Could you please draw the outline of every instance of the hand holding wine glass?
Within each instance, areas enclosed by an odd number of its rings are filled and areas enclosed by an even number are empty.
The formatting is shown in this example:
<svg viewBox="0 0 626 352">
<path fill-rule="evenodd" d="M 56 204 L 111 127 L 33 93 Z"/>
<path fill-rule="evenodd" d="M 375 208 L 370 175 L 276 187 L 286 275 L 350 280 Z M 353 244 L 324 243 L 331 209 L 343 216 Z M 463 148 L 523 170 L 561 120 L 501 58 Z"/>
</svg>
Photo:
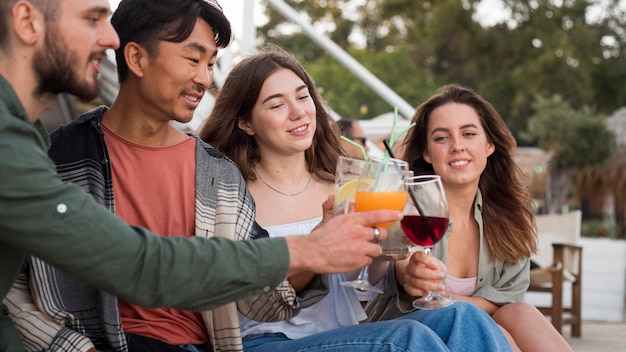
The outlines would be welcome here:
<svg viewBox="0 0 626 352">
<path fill-rule="evenodd" d="M 447 230 L 449 221 L 449 213 L 447 201 L 440 176 L 436 175 L 427 175 L 423 176 L 419 176 L 408 179 L 406 184 L 409 195 L 409 199 L 401 225 L 407 237 L 415 244 L 424 247 L 426 255 L 430 255 L 432 247 L 444 236 Z M 426 310 L 442 308 L 450 305 L 454 303 L 454 299 L 450 297 L 443 297 L 439 293 L 431 291 L 427 296 L 417 299 L 413 303 L 413 307 Z"/>
</svg>

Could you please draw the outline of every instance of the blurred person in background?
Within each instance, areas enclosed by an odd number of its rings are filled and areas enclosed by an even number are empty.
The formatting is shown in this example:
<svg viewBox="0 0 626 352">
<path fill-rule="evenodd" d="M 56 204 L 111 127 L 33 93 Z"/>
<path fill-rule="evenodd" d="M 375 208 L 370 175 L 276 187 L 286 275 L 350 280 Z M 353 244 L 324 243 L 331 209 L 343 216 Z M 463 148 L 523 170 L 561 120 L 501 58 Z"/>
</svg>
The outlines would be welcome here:
<svg viewBox="0 0 626 352">
<path fill-rule="evenodd" d="M 342 135 L 359 145 L 364 149 L 367 154 L 369 152 L 369 148 L 367 145 L 367 138 L 364 131 L 360 125 L 359 121 L 355 119 L 344 118 L 337 121 L 339 127 Z M 360 149 L 351 144 L 346 142 L 342 140 L 341 144 L 348 157 L 357 158 L 363 159 L 363 154 Z"/>
</svg>

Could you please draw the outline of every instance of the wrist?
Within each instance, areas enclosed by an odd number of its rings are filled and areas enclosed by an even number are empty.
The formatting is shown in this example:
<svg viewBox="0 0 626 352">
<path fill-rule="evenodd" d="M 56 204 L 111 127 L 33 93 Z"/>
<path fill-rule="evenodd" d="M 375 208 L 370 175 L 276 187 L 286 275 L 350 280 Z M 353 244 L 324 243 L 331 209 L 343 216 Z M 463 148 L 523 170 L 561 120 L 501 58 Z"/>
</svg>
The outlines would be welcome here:
<svg viewBox="0 0 626 352">
<path fill-rule="evenodd" d="M 304 272 L 311 272 L 315 273 L 317 267 L 314 263 L 316 256 L 311 254 L 316 252 L 311 249 L 310 239 L 306 236 L 287 236 L 285 239 L 287 244 L 289 255 L 289 265 L 288 276 Z"/>
</svg>

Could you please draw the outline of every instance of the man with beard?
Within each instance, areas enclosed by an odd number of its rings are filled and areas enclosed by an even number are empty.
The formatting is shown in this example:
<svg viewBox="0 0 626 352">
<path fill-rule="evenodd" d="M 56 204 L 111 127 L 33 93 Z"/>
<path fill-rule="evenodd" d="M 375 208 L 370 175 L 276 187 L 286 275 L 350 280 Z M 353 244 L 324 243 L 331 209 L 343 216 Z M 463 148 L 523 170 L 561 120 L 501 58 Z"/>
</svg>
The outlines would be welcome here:
<svg viewBox="0 0 626 352">
<path fill-rule="evenodd" d="M 168 306 L 194 310 L 215 308 L 226 303 L 267 292 L 278 285 L 289 274 L 300 272 L 333 273 L 355 269 L 371 262 L 371 258 L 381 254 L 380 246 L 371 241 L 387 236 L 385 230 L 376 231 L 367 225 L 401 219 L 401 214 L 391 211 L 348 214 L 331 220 L 307 236 L 294 236 L 284 239 L 263 239 L 255 241 L 234 241 L 222 238 L 159 237 L 140 227 L 129 226 L 74 184 L 61 182 L 46 152 L 50 142 L 38 118 L 52 103 L 59 92 L 68 92 L 84 99 L 92 99 L 98 92 L 97 76 L 105 50 L 118 48 L 119 40 L 108 20 L 110 8 L 107 0 L 5 0 L 0 3 L 0 298 L 5 296 L 21 267 L 27 253 L 34 255 L 88 284 L 107 291 L 127 301 L 150 307 Z M 0 350 L 23 351 L 21 344 L 4 306 L 0 310 Z M 109 160 L 100 160 L 104 168 Z"/>
<path fill-rule="evenodd" d="M 252 199 L 243 186 L 243 179 L 230 160 L 202 141 L 173 127 L 170 121 L 189 122 L 205 92 L 212 83 L 217 50 L 227 45 L 231 37 L 230 26 L 218 3 L 196 0 L 123 0 L 110 19 L 121 41 L 116 56 L 120 85 L 119 93 L 111 107 L 101 106 L 86 113 L 51 134 L 50 156 L 56 164 L 61 180 L 77 183 L 97 200 L 128 223 L 144 227 L 163 236 L 182 234 L 188 236 L 211 237 L 218 235 L 236 240 L 246 240 L 265 233 L 254 223 Z M 241 349 L 237 314 L 238 305 L 255 320 L 270 319 L 265 309 L 257 317 L 255 307 L 279 306 L 285 310 L 273 316 L 293 315 L 296 293 L 286 280 L 276 292 L 223 306 L 212 312 L 195 312 L 166 308 L 151 309 L 134 305 L 79 281 L 37 258 L 30 256 L 28 274 L 19 277 L 5 301 L 25 344 L 37 350 L 89 351 L 93 349 L 119 351 L 181 351 L 182 347 L 201 350 Z M 311 285 L 301 296 L 316 297 L 322 288 Z M 32 310 L 31 300 L 38 307 L 45 307 L 45 312 Z M 108 159 L 107 165 L 100 166 L 98 161 Z M 307 305 L 307 300 L 299 299 L 300 306 Z"/>
</svg>

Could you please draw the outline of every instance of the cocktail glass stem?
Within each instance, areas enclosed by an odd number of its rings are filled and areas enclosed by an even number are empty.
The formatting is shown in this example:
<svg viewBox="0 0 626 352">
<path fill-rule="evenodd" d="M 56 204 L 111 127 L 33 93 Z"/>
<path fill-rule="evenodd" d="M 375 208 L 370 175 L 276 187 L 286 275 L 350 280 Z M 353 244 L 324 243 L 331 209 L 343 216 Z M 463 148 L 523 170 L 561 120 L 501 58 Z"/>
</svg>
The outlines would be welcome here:
<svg viewBox="0 0 626 352">
<path fill-rule="evenodd" d="M 366 291 L 378 293 L 383 293 L 384 291 L 370 284 L 368 274 L 369 266 L 362 267 L 356 280 L 351 281 L 347 282 L 341 282 L 340 285 L 348 286 L 362 291 Z"/>
</svg>

